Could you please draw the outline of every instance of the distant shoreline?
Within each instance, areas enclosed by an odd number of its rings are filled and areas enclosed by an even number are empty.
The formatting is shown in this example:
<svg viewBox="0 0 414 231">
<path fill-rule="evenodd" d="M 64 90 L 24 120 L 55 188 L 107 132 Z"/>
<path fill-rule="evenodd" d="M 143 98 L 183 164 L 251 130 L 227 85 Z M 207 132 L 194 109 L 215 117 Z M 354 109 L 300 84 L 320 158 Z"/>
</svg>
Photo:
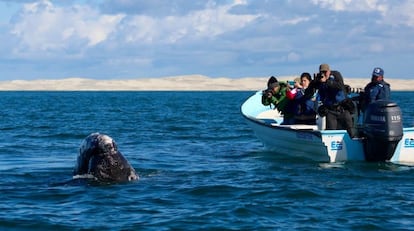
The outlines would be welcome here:
<svg viewBox="0 0 414 231">
<path fill-rule="evenodd" d="M 217 78 L 209 77 L 201 75 L 187 75 L 183 76 L 179 76 L 156 78 L 146 78 L 111 80 L 100 80 L 84 78 L 75 78 L 57 79 L 51 80 L 47 79 L 29 80 L 20 80 L 0 81 L 0 91 L 254 91 L 266 88 L 268 77 L 257 77 L 227 78 L 223 77 Z M 391 86 L 391 91 L 414 91 L 414 80 L 398 79 L 385 79 Z M 345 78 L 344 82 L 354 88 L 363 88 L 369 82 L 369 78 Z M 298 76 L 285 76 L 277 78 L 280 81 L 292 80 Z"/>
</svg>

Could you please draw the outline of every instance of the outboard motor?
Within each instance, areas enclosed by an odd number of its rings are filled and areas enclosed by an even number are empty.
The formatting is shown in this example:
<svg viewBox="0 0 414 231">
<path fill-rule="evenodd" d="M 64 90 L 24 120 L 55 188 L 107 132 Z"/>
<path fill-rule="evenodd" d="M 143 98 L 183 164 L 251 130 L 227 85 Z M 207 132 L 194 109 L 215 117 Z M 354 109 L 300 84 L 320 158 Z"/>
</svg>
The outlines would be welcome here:
<svg viewBox="0 0 414 231">
<path fill-rule="evenodd" d="M 363 131 L 366 137 L 364 144 L 365 159 L 368 161 L 385 161 L 391 159 L 399 142 L 402 138 L 403 134 L 402 115 L 400 107 L 395 102 L 387 100 L 378 100 L 368 105 L 365 111 L 364 120 Z"/>
</svg>

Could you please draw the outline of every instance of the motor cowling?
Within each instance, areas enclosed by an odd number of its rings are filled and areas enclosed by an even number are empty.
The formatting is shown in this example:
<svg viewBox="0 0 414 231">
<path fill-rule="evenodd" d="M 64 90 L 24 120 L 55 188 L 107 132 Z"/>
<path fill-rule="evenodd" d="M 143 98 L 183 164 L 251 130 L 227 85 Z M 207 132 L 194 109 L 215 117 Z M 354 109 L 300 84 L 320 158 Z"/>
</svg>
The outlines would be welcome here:
<svg viewBox="0 0 414 231">
<path fill-rule="evenodd" d="M 365 159 L 368 161 L 386 161 L 391 159 L 399 142 L 403 136 L 402 114 L 400 107 L 395 102 L 387 100 L 378 100 L 368 105 L 365 111 L 364 117 L 363 130 L 364 136 L 366 137 L 364 144 Z"/>
</svg>

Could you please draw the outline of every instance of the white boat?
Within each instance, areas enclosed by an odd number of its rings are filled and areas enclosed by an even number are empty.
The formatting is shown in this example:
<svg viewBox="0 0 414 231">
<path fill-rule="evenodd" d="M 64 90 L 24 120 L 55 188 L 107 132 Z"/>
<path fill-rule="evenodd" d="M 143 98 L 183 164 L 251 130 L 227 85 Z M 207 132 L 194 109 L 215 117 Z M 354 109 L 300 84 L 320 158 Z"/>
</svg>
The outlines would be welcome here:
<svg viewBox="0 0 414 231">
<path fill-rule="evenodd" d="M 281 125 L 283 118 L 278 111 L 267 106 L 263 106 L 261 102 L 262 91 L 258 91 L 244 102 L 241 106 L 241 113 L 258 138 L 264 145 L 268 149 L 278 154 L 299 156 L 317 161 L 328 162 L 357 161 L 361 161 L 366 160 L 368 156 L 377 154 L 384 150 L 389 152 L 388 156 L 383 160 L 402 164 L 407 163 L 414 163 L 414 127 L 402 128 L 401 115 L 372 115 L 372 119 L 379 119 L 380 122 L 390 119 L 392 123 L 398 122 L 401 123 L 401 134 L 397 140 L 390 138 L 384 139 L 375 133 L 369 134 L 363 137 L 351 139 L 346 130 L 321 130 L 319 125 L 304 125 L 300 124 L 288 125 Z M 374 129 L 367 126 L 365 132 L 370 133 L 369 129 L 374 130 L 381 126 L 381 131 L 385 124 L 374 124 Z M 394 106 L 399 107 L 394 102 Z M 395 131 L 388 132 L 392 134 Z"/>
</svg>

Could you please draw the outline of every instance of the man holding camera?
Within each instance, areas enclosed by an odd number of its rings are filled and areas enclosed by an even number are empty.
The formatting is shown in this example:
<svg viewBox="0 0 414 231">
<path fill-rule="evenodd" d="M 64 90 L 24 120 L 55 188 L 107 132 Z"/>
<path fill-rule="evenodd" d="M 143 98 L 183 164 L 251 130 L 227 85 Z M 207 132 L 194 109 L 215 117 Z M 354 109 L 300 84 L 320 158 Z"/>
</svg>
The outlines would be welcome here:
<svg viewBox="0 0 414 231">
<path fill-rule="evenodd" d="M 343 80 L 341 73 L 337 71 L 331 70 L 328 64 L 321 64 L 319 67 L 319 73 L 315 77 L 315 81 L 314 86 L 318 91 L 319 96 L 319 100 L 322 102 L 322 106 L 318 109 L 318 113 L 322 116 L 326 116 L 326 130 L 346 129 L 352 139 L 355 135 L 353 129 L 353 123 L 351 113 L 354 109 L 352 104 L 352 100 L 350 103 L 345 92 L 345 88 Z"/>
<path fill-rule="evenodd" d="M 294 116 L 292 108 L 291 110 L 290 100 L 288 99 L 286 94 L 287 92 L 288 85 L 285 83 L 275 81 L 271 81 L 271 79 L 269 79 L 268 84 L 268 88 L 262 92 L 262 104 L 266 106 L 271 105 L 273 105 L 283 116 L 283 125 L 293 124 L 294 122 Z"/>
</svg>

